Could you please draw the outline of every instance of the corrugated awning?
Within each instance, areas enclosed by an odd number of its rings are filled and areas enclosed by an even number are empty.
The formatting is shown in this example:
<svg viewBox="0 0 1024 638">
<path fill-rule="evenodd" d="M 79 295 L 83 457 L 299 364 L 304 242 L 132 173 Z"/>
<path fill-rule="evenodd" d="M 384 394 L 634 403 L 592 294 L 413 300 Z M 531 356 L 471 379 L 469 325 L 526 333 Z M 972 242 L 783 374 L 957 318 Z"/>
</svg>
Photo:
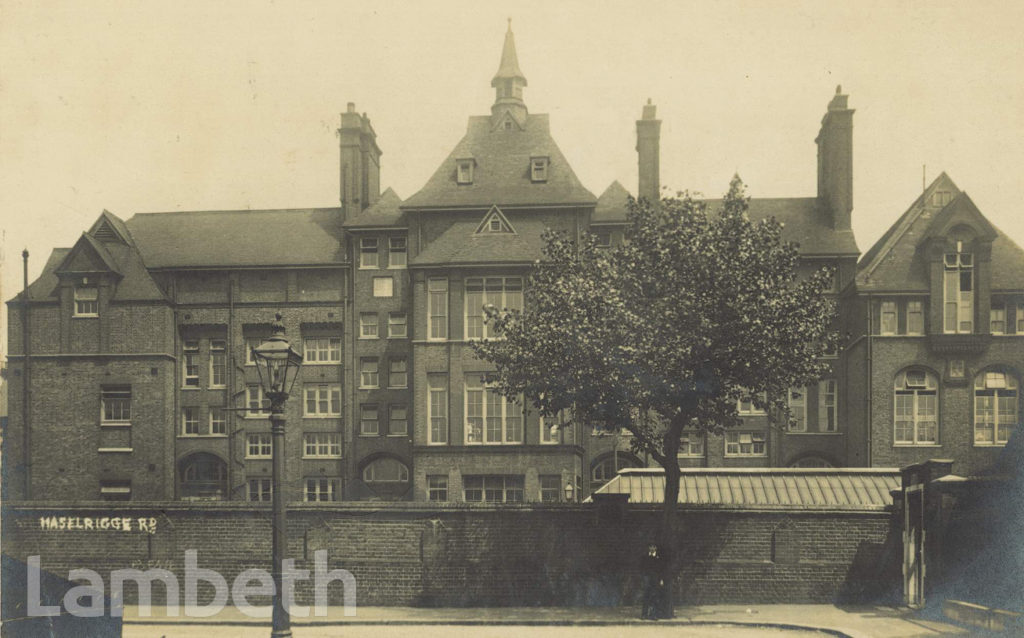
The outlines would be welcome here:
<svg viewBox="0 0 1024 638">
<path fill-rule="evenodd" d="M 734 507 L 741 508 L 784 508 L 803 509 L 814 508 L 873 509 L 893 505 L 891 491 L 900 488 L 900 471 L 894 468 L 688 468 L 681 470 L 680 488 L 678 500 L 680 504 Z M 595 494 L 628 494 L 630 504 L 659 504 L 663 502 L 665 480 L 662 468 L 628 468 L 622 470 L 609 482 L 597 490 Z"/>
</svg>

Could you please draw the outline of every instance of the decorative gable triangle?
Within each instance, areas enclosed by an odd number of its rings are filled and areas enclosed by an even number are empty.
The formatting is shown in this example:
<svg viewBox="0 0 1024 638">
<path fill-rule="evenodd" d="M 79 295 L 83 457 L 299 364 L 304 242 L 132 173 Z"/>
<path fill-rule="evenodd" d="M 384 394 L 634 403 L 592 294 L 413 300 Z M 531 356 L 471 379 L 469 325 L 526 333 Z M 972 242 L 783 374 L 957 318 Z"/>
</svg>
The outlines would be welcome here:
<svg viewBox="0 0 1024 638">
<path fill-rule="evenodd" d="M 994 240 L 998 233 L 973 202 L 966 192 L 961 192 L 951 201 L 933 218 L 927 232 L 922 236 L 921 243 L 933 238 L 946 237 L 955 226 L 965 226 L 969 228 L 979 237 L 988 241 Z"/>
<path fill-rule="evenodd" d="M 510 110 L 506 110 L 503 114 L 496 118 L 494 120 L 493 130 L 502 130 L 523 131 L 523 123 L 516 118 Z"/>
<path fill-rule="evenodd" d="M 517 234 L 514 228 L 499 208 L 495 205 L 490 209 L 476 229 L 475 234 Z"/>
<path fill-rule="evenodd" d="M 107 272 L 120 273 L 113 259 L 97 240 L 88 234 L 84 233 L 56 269 L 56 273 L 86 273 Z"/>
<path fill-rule="evenodd" d="M 119 243 L 126 244 L 129 243 L 119 227 L 123 223 L 111 213 L 105 209 L 103 212 L 88 232 L 94 238 L 103 243 Z"/>
</svg>

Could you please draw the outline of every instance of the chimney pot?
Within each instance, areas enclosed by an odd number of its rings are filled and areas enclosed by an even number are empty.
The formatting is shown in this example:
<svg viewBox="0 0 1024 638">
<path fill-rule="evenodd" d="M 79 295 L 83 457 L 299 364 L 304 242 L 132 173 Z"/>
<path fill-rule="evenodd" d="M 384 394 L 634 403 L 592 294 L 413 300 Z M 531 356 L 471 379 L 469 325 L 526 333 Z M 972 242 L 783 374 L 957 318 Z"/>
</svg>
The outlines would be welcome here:
<svg viewBox="0 0 1024 638">
<path fill-rule="evenodd" d="M 355 106 L 354 102 L 348 102 L 347 105 L 347 112 L 350 113 L 355 113 Z"/>
</svg>

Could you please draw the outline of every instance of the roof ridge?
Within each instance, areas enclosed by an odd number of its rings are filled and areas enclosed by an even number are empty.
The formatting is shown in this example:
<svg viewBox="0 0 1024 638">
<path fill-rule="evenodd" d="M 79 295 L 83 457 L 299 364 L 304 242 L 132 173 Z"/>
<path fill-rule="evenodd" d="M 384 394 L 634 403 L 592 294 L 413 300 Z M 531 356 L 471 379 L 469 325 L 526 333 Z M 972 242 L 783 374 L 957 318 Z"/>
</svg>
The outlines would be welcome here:
<svg viewBox="0 0 1024 638">
<path fill-rule="evenodd" d="M 153 211 L 137 212 L 133 214 L 133 217 L 154 215 L 211 214 L 250 213 L 291 213 L 321 211 L 341 210 L 340 206 L 332 207 L 316 207 L 294 208 L 258 209 L 192 210 L 180 211 Z"/>
</svg>

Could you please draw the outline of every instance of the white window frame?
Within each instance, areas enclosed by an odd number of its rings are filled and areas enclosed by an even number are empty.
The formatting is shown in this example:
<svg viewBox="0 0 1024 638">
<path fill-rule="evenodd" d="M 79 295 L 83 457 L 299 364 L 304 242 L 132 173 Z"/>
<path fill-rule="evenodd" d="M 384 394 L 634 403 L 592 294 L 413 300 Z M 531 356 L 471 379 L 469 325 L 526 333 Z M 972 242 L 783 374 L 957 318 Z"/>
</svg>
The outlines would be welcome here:
<svg viewBox="0 0 1024 638">
<path fill-rule="evenodd" d="M 894 383 L 893 410 L 893 447 L 938 446 L 941 440 L 940 426 L 938 381 L 936 376 L 927 371 L 919 369 L 908 369 L 897 374 Z M 909 425 L 911 439 L 899 438 L 898 433 L 901 423 Z M 909 398 L 909 415 L 900 409 L 901 397 Z M 928 438 L 927 433 L 934 428 L 934 439 Z M 929 414 L 930 404 L 934 406 L 933 413 Z M 904 430 L 909 426 L 903 425 Z"/>
<path fill-rule="evenodd" d="M 464 185 L 468 185 L 473 183 L 474 174 L 474 160 L 469 158 L 456 159 L 456 178 L 457 184 Z"/>
<path fill-rule="evenodd" d="M 200 385 L 199 365 L 200 345 L 199 340 L 184 340 L 182 344 L 182 389 L 199 389 Z"/>
<path fill-rule="evenodd" d="M 943 293 L 943 332 L 949 334 L 970 334 L 974 332 L 973 328 L 976 284 L 973 255 L 964 251 L 963 242 L 958 241 L 955 253 L 944 254 L 944 263 L 942 289 Z M 963 291 L 965 275 L 971 289 L 967 291 Z M 950 313 L 951 309 L 955 317 L 955 325 L 950 326 Z"/>
<path fill-rule="evenodd" d="M 303 348 L 304 350 L 303 365 L 338 365 L 341 361 L 341 344 L 342 340 L 340 337 L 320 336 L 312 336 L 303 338 Z"/>
<path fill-rule="evenodd" d="M 742 397 L 737 400 L 737 414 L 740 416 L 766 416 L 766 410 L 757 407 L 748 395 L 746 398 Z M 765 400 L 764 393 L 760 393 L 762 402 L 766 402 Z"/>
<path fill-rule="evenodd" d="M 211 339 L 209 343 L 209 383 L 208 387 L 211 389 L 222 389 L 226 387 L 227 367 L 227 350 L 226 341 L 222 339 Z M 219 368 L 221 383 L 216 383 L 217 372 Z"/>
<path fill-rule="evenodd" d="M 539 417 L 539 442 L 543 445 L 556 445 L 561 443 L 561 422 L 560 417 L 551 417 L 551 422 L 547 423 L 548 419 L 541 415 Z"/>
<path fill-rule="evenodd" d="M 749 431 L 731 431 L 725 433 L 724 439 L 725 445 L 725 457 L 767 457 L 767 438 L 765 432 Z M 744 446 L 749 446 L 749 451 L 744 451 Z"/>
<path fill-rule="evenodd" d="M 394 280 L 392 276 L 384 276 L 380 277 L 373 277 L 373 297 L 378 298 L 392 298 L 394 295 Z"/>
<path fill-rule="evenodd" d="M 260 418 L 267 418 L 270 412 L 269 405 L 264 395 L 262 387 L 258 384 L 248 384 L 246 387 L 246 405 L 245 418 L 257 419 Z M 258 402 L 261 407 L 257 410 L 253 406 Z"/>
<path fill-rule="evenodd" d="M 677 453 L 677 458 L 703 458 L 705 455 L 705 435 L 700 432 L 683 432 L 680 438 L 680 444 Z"/>
<path fill-rule="evenodd" d="M 200 406 L 183 406 L 181 414 L 181 436 L 191 437 L 203 435 L 201 428 Z M 189 431 L 191 427 L 195 431 Z"/>
<path fill-rule="evenodd" d="M 209 431 L 211 436 L 227 436 L 227 423 L 226 412 L 223 407 L 215 406 L 209 406 L 208 413 Z"/>
<path fill-rule="evenodd" d="M 245 366 L 255 366 L 255 361 L 253 358 L 253 350 L 263 343 L 267 337 L 245 337 L 244 341 L 245 355 Z M 305 356 L 303 363 L 308 363 L 308 360 Z"/>
<path fill-rule="evenodd" d="M 1003 335 L 1007 334 L 1006 315 L 1006 305 L 1003 303 L 993 303 L 990 308 L 990 319 L 989 321 L 990 333 L 994 335 Z M 997 331 L 996 323 L 1001 324 Z"/>
<path fill-rule="evenodd" d="M 308 418 L 336 418 L 341 416 L 341 384 L 308 383 L 303 385 L 303 417 Z M 312 398 L 312 410 L 310 404 Z"/>
<path fill-rule="evenodd" d="M 428 324 L 427 337 L 428 341 L 444 341 L 448 340 L 449 316 L 449 301 L 448 297 L 449 289 L 448 280 L 444 278 L 428 278 Z"/>
<path fill-rule="evenodd" d="M 271 433 L 267 432 L 247 433 L 246 440 L 246 450 L 245 459 L 272 459 L 273 442 Z"/>
<path fill-rule="evenodd" d="M 388 269 L 403 269 L 407 267 L 408 255 L 408 247 L 407 238 L 403 236 L 393 236 L 389 238 Z"/>
<path fill-rule="evenodd" d="M 249 478 L 247 481 L 247 500 L 251 502 L 272 502 L 273 486 L 272 479 L 268 478 Z"/>
<path fill-rule="evenodd" d="M 99 316 L 98 286 L 77 286 L 74 288 L 73 301 L 73 317 L 93 318 Z"/>
<path fill-rule="evenodd" d="M 341 441 L 340 434 L 336 432 L 308 432 L 303 434 L 303 458 L 313 459 L 338 458 L 342 458 L 341 449 Z"/>
<path fill-rule="evenodd" d="M 500 503 L 520 503 L 525 501 L 525 477 L 521 475 L 463 475 L 463 498 L 465 502 Z M 501 500 L 488 498 L 488 492 L 492 493 L 501 491 Z M 480 493 L 480 498 L 468 498 L 470 491 Z M 476 487 L 477 480 L 481 486 Z M 517 498 L 510 498 L 510 496 L 517 496 Z"/>
<path fill-rule="evenodd" d="M 1024 335 L 1024 303 L 1022 303 L 1017 305 L 1016 316 L 1016 335 Z"/>
<path fill-rule="evenodd" d="M 375 237 L 362 237 L 359 241 L 359 270 L 379 269 L 379 239 Z"/>
<path fill-rule="evenodd" d="M 373 340 L 379 338 L 379 314 L 375 312 L 364 312 L 359 314 L 359 323 L 360 331 L 359 338 L 365 340 Z"/>
<path fill-rule="evenodd" d="M 483 307 L 491 303 L 499 309 L 523 309 L 523 277 L 517 276 L 487 276 L 465 278 L 464 301 L 464 339 L 469 340 L 496 338 L 496 335 L 491 334 L 492 324 L 485 322 L 486 316 Z M 480 289 L 471 291 L 471 286 Z"/>
<path fill-rule="evenodd" d="M 906 308 L 906 335 L 924 335 L 925 318 L 924 302 L 920 300 L 908 300 Z M 912 319 L 916 316 L 916 320 Z"/>
<path fill-rule="evenodd" d="M 531 181 L 535 183 L 543 183 L 548 181 L 550 160 L 548 156 L 533 156 L 530 161 L 530 167 Z"/>
<path fill-rule="evenodd" d="M 896 300 L 883 300 L 880 305 L 880 317 L 879 334 L 883 336 L 893 336 L 898 334 L 898 305 Z"/>
<path fill-rule="evenodd" d="M 408 405 L 403 403 L 396 403 L 388 405 L 388 436 L 408 436 Z M 395 428 L 398 423 L 404 424 L 401 430 Z M 400 410 L 403 414 L 401 419 L 395 412 Z"/>
<path fill-rule="evenodd" d="M 426 485 L 427 501 L 432 502 L 447 502 L 449 497 L 448 491 L 449 485 L 449 479 L 448 475 L 426 475 Z"/>
<path fill-rule="evenodd" d="M 408 338 L 408 315 L 404 312 L 392 312 L 388 314 L 388 332 L 387 337 L 390 339 L 403 339 Z M 400 332 L 397 328 L 401 328 Z"/>
<path fill-rule="evenodd" d="M 427 374 L 427 441 L 428 445 L 447 445 L 449 440 L 449 380 L 447 374 Z"/>
<path fill-rule="evenodd" d="M 979 373 L 975 378 L 973 394 L 974 398 L 973 417 L 974 447 L 1002 447 L 1006 445 L 1015 428 L 1020 425 L 1019 420 L 1020 384 L 1012 374 L 999 370 L 990 370 Z M 982 423 L 982 417 L 979 410 L 980 400 L 984 396 L 991 396 L 990 415 L 985 425 L 989 426 L 991 437 L 980 436 L 985 432 L 980 427 Z M 1002 409 L 1001 400 L 1010 405 L 1010 409 Z"/>
<path fill-rule="evenodd" d="M 803 433 L 807 432 L 807 390 L 804 386 L 787 389 L 787 405 L 790 411 L 791 421 L 788 425 L 787 430 L 792 433 Z M 799 394 L 801 398 L 798 400 L 794 400 L 794 394 Z"/>
<path fill-rule="evenodd" d="M 331 477 L 308 477 L 304 479 L 303 502 L 332 502 L 337 500 L 339 489 L 340 491 L 339 479 Z"/>
<path fill-rule="evenodd" d="M 380 429 L 380 408 L 378 404 L 360 404 L 359 415 L 359 436 L 379 436 L 381 432 Z M 369 424 L 373 424 L 372 428 L 368 427 Z M 371 419 L 366 417 L 371 416 L 375 417 Z"/>
<path fill-rule="evenodd" d="M 404 389 L 408 387 L 408 379 L 409 375 L 408 366 L 408 359 L 403 357 L 389 358 L 388 369 L 388 388 L 397 389 Z M 397 385 L 394 381 L 398 381 Z"/>
<path fill-rule="evenodd" d="M 464 387 L 464 413 L 465 417 L 464 438 L 464 445 L 521 445 L 524 441 L 524 418 L 521 401 L 517 404 L 499 394 L 492 387 L 479 383 L 479 375 L 466 375 Z M 480 396 L 480 416 L 470 416 L 471 394 Z M 470 419 L 479 419 L 480 435 L 477 441 Z M 499 428 L 497 441 L 492 435 L 492 419 L 497 419 Z M 496 416 L 490 412 L 496 407 L 501 408 Z M 517 429 L 518 437 L 513 436 Z M 472 401 L 473 406 L 477 405 L 476 401 Z M 518 428 L 514 425 L 518 421 Z"/>
<path fill-rule="evenodd" d="M 380 373 L 380 358 L 372 357 L 359 358 L 359 389 L 378 389 L 380 385 L 379 377 Z M 370 369 L 371 364 L 373 369 Z"/>
<path fill-rule="evenodd" d="M 822 432 L 838 432 L 838 386 L 834 378 L 829 378 L 819 381 L 818 388 L 819 392 L 818 399 L 818 429 Z"/>
<path fill-rule="evenodd" d="M 100 404 L 100 425 L 122 426 L 131 426 L 132 402 L 132 394 L 130 386 L 112 386 L 101 389 Z M 108 403 L 111 410 L 111 417 L 107 418 L 107 411 Z"/>
</svg>

